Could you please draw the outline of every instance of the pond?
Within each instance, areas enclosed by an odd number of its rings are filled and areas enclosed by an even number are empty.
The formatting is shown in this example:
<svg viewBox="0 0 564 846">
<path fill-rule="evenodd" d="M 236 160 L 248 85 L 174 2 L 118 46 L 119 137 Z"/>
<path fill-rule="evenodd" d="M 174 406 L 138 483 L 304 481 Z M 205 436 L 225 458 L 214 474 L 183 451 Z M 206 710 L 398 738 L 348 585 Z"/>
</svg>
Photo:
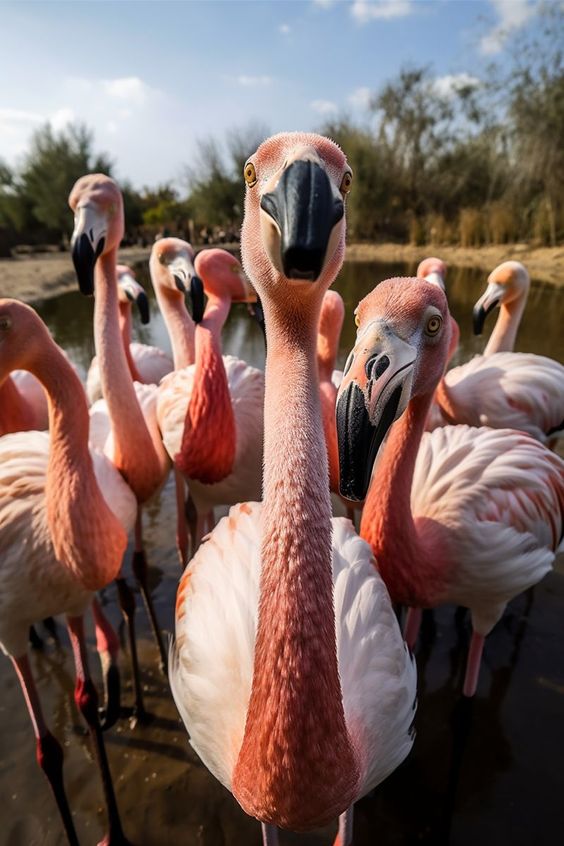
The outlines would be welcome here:
<svg viewBox="0 0 564 846">
<path fill-rule="evenodd" d="M 452 607 L 426 614 L 417 654 L 419 673 L 419 702 L 416 744 L 408 760 L 376 791 L 356 806 L 354 845 L 444 844 L 492 846 L 558 842 L 562 825 L 561 800 L 564 790 L 561 752 L 564 747 L 564 576 L 555 571 L 531 592 L 516 599 L 488 639 L 476 700 L 461 701 L 461 680 L 469 634 L 468 620 Z M 148 725 L 131 727 L 125 718 L 105 736 L 126 834 L 138 846 L 160 846 L 168 841 L 207 846 L 260 846 L 260 829 L 210 775 L 191 750 L 166 685 L 157 668 L 157 655 L 142 607 L 138 614 L 145 695 L 152 719 Z M 54 802 L 35 760 L 32 732 L 17 680 L 8 660 L 0 660 L 0 846 L 53 846 L 64 843 Z M 48 724 L 65 746 L 65 780 L 82 846 L 98 842 L 104 830 L 101 791 L 85 731 L 73 701 L 73 666 L 65 630 L 60 626 L 60 646 L 41 628 L 45 646 L 31 657 Z M 174 491 L 170 482 L 145 514 L 145 533 L 156 610 L 163 628 L 172 632 L 174 599 L 179 572 L 175 549 Z M 93 353 L 91 301 L 74 292 L 33 304 L 84 376 Z M 516 347 L 564 360 L 564 291 L 534 283 Z M 338 360 L 342 367 L 356 335 L 352 312 L 358 301 L 382 278 L 415 273 L 415 266 L 347 263 L 335 286 L 345 298 L 347 313 Z M 448 274 L 449 302 L 461 329 L 461 346 L 454 363 L 460 363 L 484 348 L 485 340 L 471 335 L 471 307 L 485 286 L 486 273 L 454 268 Z M 260 332 L 243 307 L 233 308 L 224 332 L 224 349 L 262 368 L 265 352 Z M 171 349 L 144 268 L 138 274 L 151 296 L 152 320 L 148 327 L 136 326 L 137 339 Z M 335 828 L 306 835 L 281 834 L 281 844 L 332 844 Z M 114 585 L 101 595 L 109 616 L 124 638 Z M 133 702 L 127 650 L 122 657 L 124 706 Z M 92 664 L 99 678 L 91 636 Z M 485 328 L 490 331 L 496 315 L 491 315 Z"/>
</svg>

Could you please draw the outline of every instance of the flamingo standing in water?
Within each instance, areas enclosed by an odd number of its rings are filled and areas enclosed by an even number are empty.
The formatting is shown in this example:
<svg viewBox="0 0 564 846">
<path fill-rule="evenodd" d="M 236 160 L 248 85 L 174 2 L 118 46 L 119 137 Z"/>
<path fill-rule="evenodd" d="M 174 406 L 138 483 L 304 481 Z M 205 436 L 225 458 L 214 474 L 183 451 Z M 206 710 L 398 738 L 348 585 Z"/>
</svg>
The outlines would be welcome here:
<svg viewBox="0 0 564 846">
<path fill-rule="evenodd" d="M 158 347 L 152 346 L 131 341 L 132 305 L 136 303 L 143 324 L 149 323 L 150 315 L 148 298 L 142 286 L 137 282 L 133 270 L 126 265 L 117 264 L 119 314 L 121 334 L 124 349 L 132 380 L 144 384 L 158 384 L 163 377 L 173 369 L 172 359 Z M 88 398 L 92 404 L 103 397 L 97 358 L 94 357 L 88 371 L 86 387 Z"/>
<path fill-rule="evenodd" d="M 94 333 L 104 400 L 97 402 L 91 411 L 91 441 L 105 433 L 100 446 L 120 471 L 137 498 L 138 510 L 135 525 L 133 570 L 142 591 L 164 668 L 166 656 L 147 583 L 147 566 L 142 537 L 142 505 L 155 495 L 165 482 L 170 466 L 159 432 L 156 417 L 156 387 L 132 382 L 120 332 L 116 270 L 117 249 L 124 232 L 123 200 L 118 187 L 113 180 L 101 173 L 81 177 L 70 192 L 69 203 L 75 214 L 75 226 L 72 239 L 73 259 L 82 293 L 92 294 L 95 286 Z M 144 714 L 134 632 L 134 599 L 122 575 L 117 581 L 121 608 L 128 624 L 134 680 L 137 717 L 142 718 Z"/>
<path fill-rule="evenodd" d="M 549 571 L 562 536 L 564 521 L 564 462 L 528 435 L 515 431 L 452 425 L 423 434 L 428 408 L 445 366 L 450 346 L 450 322 L 446 297 L 439 288 L 420 279 L 392 279 L 380 284 L 357 306 L 358 338 L 342 382 L 337 403 L 337 423 L 340 451 L 341 493 L 352 499 L 363 499 L 370 484 L 361 522 L 361 535 L 370 543 L 393 601 L 419 609 L 451 602 L 471 609 L 473 630 L 463 693 L 471 697 L 475 692 L 485 637 L 501 617 L 508 601 L 540 580 Z M 414 645 L 421 613 L 410 615 L 405 633 L 409 645 Z M 389 434 L 372 475 L 375 456 L 389 428 Z"/>
<path fill-rule="evenodd" d="M 158 419 L 165 446 L 177 469 L 187 481 L 197 515 L 192 548 L 193 553 L 206 529 L 213 528 L 213 507 L 221 505 L 231 505 L 244 499 L 260 499 L 262 478 L 264 379 L 261 371 L 230 355 L 222 356 L 221 333 L 232 303 L 251 303 L 256 301 L 256 295 L 236 258 L 223 249 L 202 250 L 195 258 L 195 269 L 203 284 L 208 300 L 203 318 L 194 331 L 194 364 L 187 366 L 181 364 L 190 357 L 182 351 L 182 343 L 187 344 L 183 323 L 171 319 L 185 307 L 177 297 L 176 311 L 172 313 L 170 291 L 174 282 L 174 269 L 165 271 L 185 250 L 181 243 L 158 243 L 154 246 L 151 261 L 152 276 L 160 301 L 168 297 L 168 311 L 163 310 L 175 352 L 175 371 L 162 380 L 158 396 Z M 185 553 L 181 550 L 181 557 L 185 563 Z"/>
<path fill-rule="evenodd" d="M 490 274 L 486 291 L 474 306 L 474 330 L 481 331 L 486 315 L 501 302 L 500 316 L 483 355 L 475 356 L 464 364 L 449 370 L 440 381 L 431 407 L 426 429 L 431 430 L 440 426 L 458 423 L 477 427 L 508 428 L 525 431 L 544 444 L 564 433 L 564 367 L 558 362 L 549 358 L 533 354 L 512 352 L 517 331 L 525 303 L 530 280 L 526 269 L 519 262 L 504 262 Z M 446 266 L 440 259 L 428 258 L 418 266 L 417 276 L 435 283 L 444 290 Z M 452 336 L 448 360 L 454 353 L 458 340 L 458 327 L 451 315 L 451 327 L 457 334 Z"/>
<path fill-rule="evenodd" d="M 0 383 L 9 371 L 19 367 L 31 371 L 46 389 L 49 405 L 49 432 L 29 431 L 0 437 L 0 645 L 12 661 L 22 687 L 36 737 L 37 759 L 51 786 L 70 845 L 79 846 L 63 783 L 63 751 L 45 722 L 26 651 L 29 627 L 36 621 L 59 614 L 66 614 L 76 669 L 75 701 L 88 725 L 103 782 L 110 829 L 103 846 L 127 846 L 123 835 L 98 718 L 96 691 L 89 674 L 82 616 L 94 593 L 117 576 L 136 510 L 135 497 L 114 467 L 102 454 L 88 449 L 88 413 L 85 395 L 78 377 L 32 308 L 12 300 L 0 300 Z"/>
<path fill-rule="evenodd" d="M 382 780 L 406 757 L 412 744 L 416 678 L 414 664 L 405 647 L 385 588 L 373 564 L 369 549 L 346 519 L 331 519 L 327 457 L 317 385 L 316 338 L 322 297 L 343 263 L 345 241 L 344 196 L 350 188 L 351 172 L 342 151 L 332 142 L 314 134 L 290 133 L 267 139 L 244 167 L 247 186 L 241 244 L 244 266 L 263 302 L 268 340 L 265 401 L 264 501 L 233 506 L 198 550 L 182 577 L 177 595 L 176 640 L 171 651 L 170 676 L 172 691 L 193 745 L 212 773 L 232 792 L 246 812 L 262 821 L 264 844 L 277 844 L 277 826 L 298 830 L 311 829 L 341 815 L 337 844 L 349 846 L 352 836 L 352 804 Z"/>
</svg>

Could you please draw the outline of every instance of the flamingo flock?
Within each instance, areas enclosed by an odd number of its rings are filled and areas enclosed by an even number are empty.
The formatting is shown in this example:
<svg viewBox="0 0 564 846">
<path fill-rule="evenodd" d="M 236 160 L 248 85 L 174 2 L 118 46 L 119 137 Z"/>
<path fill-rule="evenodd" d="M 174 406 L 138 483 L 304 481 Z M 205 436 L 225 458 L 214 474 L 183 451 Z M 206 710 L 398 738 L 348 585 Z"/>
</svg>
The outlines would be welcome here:
<svg viewBox="0 0 564 846">
<path fill-rule="evenodd" d="M 335 369 L 346 308 L 332 287 L 345 258 L 346 202 L 354 177 L 343 150 L 321 135 L 294 132 L 271 136 L 249 157 L 244 167 L 245 199 L 240 261 L 222 248 L 199 251 L 179 238 L 161 238 L 152 247 L 148 270 L 173 354 L 132 342 L 132 305 L 137 304 L 143 323 L 149 319 L 148 300 L 132 269 L 117 262 L 124 231 L 123 199 L 116 182 L 102 174 L 86 174 L 73 187 L 68 201 L 75 217 L 71 252 L 81 292 L 94 297 L 94 358 L 85 386 L 32 307 L 0 298 L 0 643 L 19 680 L 34 732 L 38 763 L 49 782 L 68 844 L 79 844 L 65 785 L 62 747 L 48 727 L 27 653 L 30 627 L 47 617 L 65 615 L 76 672 L 75 702 L 87 725 L 104 792 L 108 832 L 99 846 L 127 846 L 102 733 L 119 721 L 119 641 L 96 593 L 115 582 L 128 633 L 139 732 L 147 718 L 137 650 L 135 595 L 129 583 L 128 535 L 132 535 L 131 569 L 142 594 L 173 699 L 198 757 L 248 814 L 260 823 L 263 846 L 278 846 L 280 829 L 303 832 L 336 822 L 335 846 L 353 844 L 353 804 L 371 792 L 407 759 L 415 740 L 417 689 L 416 646 L 422 610 L 453 603 L 470 610 L 471 638 L 461 695 L 470 701 L 477 691 L 486 639 L 512 598 L 536 585 L 551 569 L 564 534 L 564 461 L 549 448 L 564 430 L 564 369 L 556 360 L 513 351 L 531 280 L 522 264 L 507 261 L 494 270 L 472 314 L 477 335 L 494 307 L 500 315 L 482 356 L 448 370 L 460 333 L 448 307 L 447 265 L 436 257 L 421 262 L 416 277 L 394 278 L 378 283 L 356 308 L 357 337 L 342 372 Z M 179 558 L 174 635 L 167 654 L 150 590 L 143 532 L 143 508 L 157 497 L 172 472 L 176 494 L 176 534 L 169 539 Z M 266 371 L 224 352 L 222 332 L 231 309 L 241 303 L 265 321 Z M 82 618 L 92 610 L 106 697 L 100 722 L 97 691 L 91 676 Z M 349 520 L 332 513 L 345 503 Z M 406 608 L 404 631 L 397 620 Z"/>
</svg>

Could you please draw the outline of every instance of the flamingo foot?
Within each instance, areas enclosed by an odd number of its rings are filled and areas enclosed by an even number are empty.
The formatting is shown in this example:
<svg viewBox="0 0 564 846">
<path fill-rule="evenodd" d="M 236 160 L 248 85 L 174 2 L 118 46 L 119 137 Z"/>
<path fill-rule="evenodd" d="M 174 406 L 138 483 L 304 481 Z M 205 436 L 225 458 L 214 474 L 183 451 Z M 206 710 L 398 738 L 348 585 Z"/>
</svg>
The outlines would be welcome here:
<svg viewBox="0 0 564 846">
<path fill-rule="evenodd" d="M 463 695 L 466 697 L 472 697 L 476 692 L 485 637 L 473 631 L 469 651 L 463 689 Z"/>
<path fill-rule="evenodd" d="M 132 562 L 132 570 L 141 590 L 155 640 L 158 646 L 160 658 L 159 665 L 161 671 L 166 678 L 167 676 L 167 655 L 158 623 L 147 581 L 147 575 L 148 567 L 144 550 L 134 550 Z"/>
<path fill-rule="evenodd" d="M 418 608 L 408 607 L 404 630 L 404 639 L 410 651 L 413 651 L 417 642 L 422 616 L 422 609 Z"/>
<path fill-rule="evenodd" d="M 141 684 L 135 630 L 135 599 L 132 591 L 124 578 L 120 577 L 115 580 L 118 590 L 118 597 L 121 610 L 127 626 L 129 643 L 131 658 L 134 688 L 135 704 L 133 709 L 134 721 L 132 724 L 132 729 L 137 722 L 142 724 L 148 722 L 149 716 L 144 707 L 142 688 Z"/>
</svg>

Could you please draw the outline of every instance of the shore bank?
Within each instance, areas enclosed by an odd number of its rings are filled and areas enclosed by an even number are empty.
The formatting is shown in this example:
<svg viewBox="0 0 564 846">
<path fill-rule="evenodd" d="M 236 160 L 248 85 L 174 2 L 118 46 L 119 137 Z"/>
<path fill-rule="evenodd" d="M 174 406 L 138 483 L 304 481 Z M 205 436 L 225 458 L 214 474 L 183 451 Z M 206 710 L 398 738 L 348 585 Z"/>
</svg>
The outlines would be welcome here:
<svg viewBox="0 0 564 846">
<path fill-rule="evenodd" d="M 532 248 L 525 244 L 503 245 L 474 248 L 401 245 L 397 244 L 349 244 L 346 256 L 348 261 L 412 262 L 415 266 L 424 256 L 437 255 L 450 265 L 480 268 L 488 273 L 500 262 L 510 259 L 519 260 L 526 265 L 532 278 L 560 287 L 564 285 L 564 247 L 548 248 Z M 73 266 L 69 252 L 0 260 L 0 297 L 12 297 L 26 301 L 52 298 L 72 289 L 76 282 Z M 120 261 L 131 265 L 149 260 L 150 248 L 131 247 L 120 250 Z M 229 250 L 234 247 L 227 244 Z"/>
</svg>

